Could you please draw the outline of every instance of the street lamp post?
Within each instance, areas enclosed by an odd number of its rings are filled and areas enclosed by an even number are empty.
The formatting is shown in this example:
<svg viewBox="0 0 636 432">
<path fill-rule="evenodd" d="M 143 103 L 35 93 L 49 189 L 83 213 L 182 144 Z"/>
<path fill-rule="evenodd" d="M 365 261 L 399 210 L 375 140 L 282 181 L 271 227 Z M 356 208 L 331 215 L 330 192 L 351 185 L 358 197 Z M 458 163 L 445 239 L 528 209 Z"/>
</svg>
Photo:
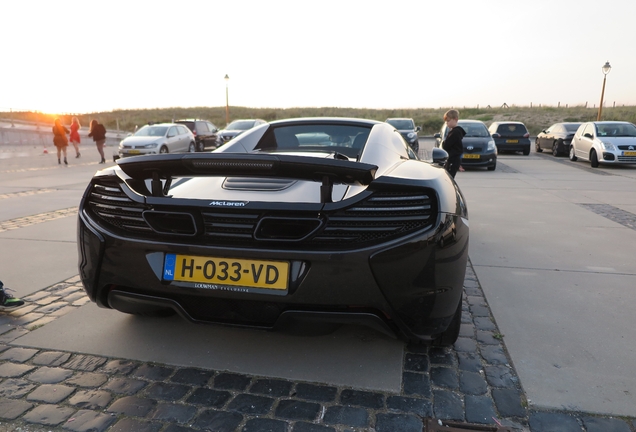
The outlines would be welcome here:
<svg viewBox="0 0 636 432">
<path fill-rule="evenodd" d="M 229 124 L 229 105 L 228 92 L 228 88 L 229 76 L 226 74 L 224 78 L 226 83 L 226 125 Z"/>
<path fill-rule="evenodd" d="M 601 119 L 603 103 L 606 78 L 607 74 L 609 73 L 611 69 L 611 64 L 610 66 L 609 61 L 608 60 L 602 68 L 602 71 L 604 75 L 603 83 L 602 88 L 601 98 L 598 112 L 597 121 L 600 121 Z"/>
</svg>

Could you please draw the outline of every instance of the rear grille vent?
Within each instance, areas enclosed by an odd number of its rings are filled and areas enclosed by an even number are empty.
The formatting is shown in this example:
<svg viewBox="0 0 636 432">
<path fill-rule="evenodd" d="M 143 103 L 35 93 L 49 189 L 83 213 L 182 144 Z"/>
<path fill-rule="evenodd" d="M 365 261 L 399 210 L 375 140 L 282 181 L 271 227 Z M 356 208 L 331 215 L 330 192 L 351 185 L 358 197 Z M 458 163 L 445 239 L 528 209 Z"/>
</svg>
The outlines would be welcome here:
<svg viewBox="0 0 636 432">
<path fill-rule="evenodd" d="M 91 187 L 86 208 L 96 221 L 112 230 L 127 233 L 133 237 L 143 239 L 152 239 L 189 244 L 236 247 L 319 250 L 347 250 L 381 243 L 429 228 L 437 221 L 437 197 L 433 190 L 410 192 L 376 192 L 365 199 L 347 208 L 332 212 L 277 211 L 226 209 L 210 211 L 198 208 L 176 209 L 165 206 L 154 208 L 133 201 L 123 191 L 126 185 L 111 181 L 100 180 Z M 286 220 L 294 221 L 286 229 Z M 157 225 L 154 231 L 147 221 Z"/>
<path fill-rule="evenodd" d="M 338 243 L 349 244 L 360 244 L 384 241 L 429 227 L 436 221 L 436 201 L 434 193 L 419 193 L 376 193 L 360 204 L 328 216 L 328 221 L 326 227 L 322 233 L 314 238 L 314 242 L 330 244 Z"/>
<path fill-rule="evenodd" d="M 142 212 L 146 209 L 144 205 L 133 201 L 124 193 L 119 185 L 115 181 L 105 182 L 95 183 L 92 187 L 88 200 L 89 208 L 99 220 L 111 226 L 125 230 L 129 232 L 142 233 L 148 233 L 152 231 L 142 216 Z"/>
</svg>

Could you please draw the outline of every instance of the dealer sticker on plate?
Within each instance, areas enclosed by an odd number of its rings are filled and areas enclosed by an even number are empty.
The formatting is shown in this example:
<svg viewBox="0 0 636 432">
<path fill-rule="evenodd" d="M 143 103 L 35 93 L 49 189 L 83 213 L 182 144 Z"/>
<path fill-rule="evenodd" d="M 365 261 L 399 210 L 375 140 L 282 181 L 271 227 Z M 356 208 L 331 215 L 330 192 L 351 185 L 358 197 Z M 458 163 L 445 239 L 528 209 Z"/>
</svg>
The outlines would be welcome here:
<svg viewBox="0 0 636 432">
<path fill-rule="evenodd" d="M 163 280 L 194 283 L 195 287 L 212 288 L 217 285 L 267 289 L 272 290 L 286 290 L 288 286 L 289 262 L 281 261 L 251 260 L 247 259 L 207 257 L 173 254 L 166 254 L 163 273 Z"/>
</svg>

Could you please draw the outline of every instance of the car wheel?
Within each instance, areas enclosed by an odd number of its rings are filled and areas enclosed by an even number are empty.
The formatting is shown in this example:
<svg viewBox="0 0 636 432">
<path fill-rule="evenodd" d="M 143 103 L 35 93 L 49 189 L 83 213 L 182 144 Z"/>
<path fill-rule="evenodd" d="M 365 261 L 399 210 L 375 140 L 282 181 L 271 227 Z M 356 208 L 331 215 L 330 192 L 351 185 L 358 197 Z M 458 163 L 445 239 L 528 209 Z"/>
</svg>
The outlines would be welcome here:
<svg viewBox="0 0 636 432">
<path fill-rule="evenodd" d="M 553 156 L 558 156 L 559 154 L 558 148 L 559 144 L 556 140 L 553 144 L 552 151 Z"/>
<path fill-rule="evenodd" d="M 592 150 L 590 156 L 590 161 L 591 167 L 596 168 L 599 166 L 599 163 L 596 151 L 594 150 Z"/>
<path fill-rule="evenodd" d="M 495 171 L 496 167 L 496 163 L 491 166 L 487 167 L 487 170 L 490 171 Z"/>
<path fill-rule="evenodd" d="M 166 146 L 162 146 L 160 149 L 159 153 L 164 154 L 169 153 L 169 151 L 167 147 Z"/>
<path fill-rule="evenodd" d="M 463 293 L 460 297 L 459 303 L 451 322 L 448 328 L 439 336 L 431 342 L 431 346 L 443 347 L 447 347 L 453 345 L 456 341 L 459 335 L 460 328 L 461 324 L 462 308 L 462 303 Z"/>
<path fill-rule="evenodd" d="M 540 146 L 539 141 L 540 140 L 536 139 L 535 144 L 535 149 L 537 153 L 541 153 L 543 150 Z"/>
<path fill-rule="evenodd" d="M 523 155 L 527 155 L 526 156 L 530 154 L 530 146 L 528 146 L 528 148 L 524 150 L 523 151 Z"/>
<path fill-rule="evenodd" d="M 190 153 L 194 153 L 196 151 L 196 147 L 194 142 L 192 142 L 189 144 L 188 151 Z"/>
<path fill-rule="evenodd" d="M 575 153 L 575 149 L 573 145 L 571 145 L 570 148 L 569 153 L 569 157 L 570 161 L 577 161 L 578 158 L 576 157 Z"/>
</svg>

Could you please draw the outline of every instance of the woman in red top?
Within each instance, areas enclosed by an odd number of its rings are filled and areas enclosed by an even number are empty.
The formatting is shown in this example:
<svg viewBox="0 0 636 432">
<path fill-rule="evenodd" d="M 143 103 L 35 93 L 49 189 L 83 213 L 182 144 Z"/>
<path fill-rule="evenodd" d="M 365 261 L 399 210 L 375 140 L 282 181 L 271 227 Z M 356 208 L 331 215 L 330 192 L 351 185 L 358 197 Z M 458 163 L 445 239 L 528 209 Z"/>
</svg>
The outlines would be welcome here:
<svg viewBox="0 0 636 432">
<path fill-rule="evenodd" d="M 72 122 L 70 126 L 70 135 L 69 140 L 73 145 L 75 149 L 76 153 L 76 158 L 79 158 L 81 155 L 79 151 L 80 137 L 78 130 L 82 127 L 81 126 L 77 117 L 73 117 Z"/>
<path fill-rule="evenodd" d="M 52 129 L 54 136 L 53 142 L 57 149 L 58 164 L 61 164 L 61 155 L 63 152 L 64 158 L 64 164 L 68 166 L 67 157 L 66 158 L 67 152 L 68 140 L 66 134 L 70 131 L 64 126 L 63 126 L 59 118 L 56 118 Z"/>
</svg>

